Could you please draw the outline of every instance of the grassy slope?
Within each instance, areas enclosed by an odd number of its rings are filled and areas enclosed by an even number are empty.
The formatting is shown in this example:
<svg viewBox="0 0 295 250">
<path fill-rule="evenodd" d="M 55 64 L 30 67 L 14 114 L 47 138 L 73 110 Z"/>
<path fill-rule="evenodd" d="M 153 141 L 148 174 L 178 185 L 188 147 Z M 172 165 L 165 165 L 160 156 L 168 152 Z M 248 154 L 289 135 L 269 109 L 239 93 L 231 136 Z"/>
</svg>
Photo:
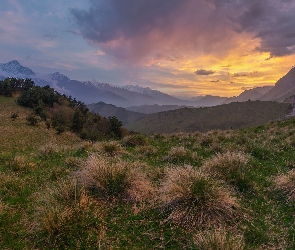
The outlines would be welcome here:
<svg viewBox="0 0 295 250">
<path fill-rule="evenodd" d="M 189 132 L 199 131 L 204 132 L 214 129 L 228 129 L 247 128 L 259 125 L 282 118 L 289 112 L 288 105 L 274 102 L 264 102 L 256 101 L 254 102 L 233 103 L 225 105 L 220 105 L 215 107 L 191 109 L 187 108 L 153 114 L 147 116 L 126 127 L 129 128 L 128 129 L 147 134 L 158 133 L 166 133 Z"/>
<path fill-rule="evenodd" d="M 107 160 L 115 158 L 102 155 L 102 150 L 97 150 L 101 144 L 81 143 L 79 139 L 71 134 L 58 135 L 52 130 L 46 130 L 43 124 L 33 127 L 26 125 L 25 117 L 28 111 L 15 105 L 13 99 L 0 97 L 0 118 L 1 136 L 0 169 L 0 249 L 100 249 L 169 249 L 197 249 L 196 235 L 203 232 L 199 227 L 189 231 L 166 220 L 167 214 L 151 203 L 142 208 L 123 202 L 105 201 L 94 206 L 90 212 L 78 209 L 60 224 L 48 225 L 52 230 L 36 230 L 36 214 L 42 206 L 38 202 L 38 196 L 47 199 L 51 196 L 50 187 L 55 186 L 80 168 L 74 164 L 68 164 L 69 159 L 84 160 L 91 154 L 99 155 Z M 293 119 L 245 130 L 229 131 L 212 131 L 207 133 L 183 134 L 148 138 L 145 146 L 127 147 L 121 152 L 120 150 L 113 152 L 123 161 L 134 162 L 138 165 L 144 164 L 144 170 L 157 189 L 164 175 L 163 169 L 190 164 L 194 169 L 198 169 L 218 153 L 223 154 L 229 151 L 240 151 L 250 156 L 250 161 L 244 173 L 246 185 L 241 182 L 235 189 L 240 199 L 244 217 L 234 226 L 226 226 L 226 230 L 234 234 L 242 235 L 247 249 L 295 249 L 294 239 L 295 235 L 294 220 L 295 203 L 286 203 L 286 197 L 280 192 L 274 189 L 274 177 L 295 168 L 294 146 L 295 142 L 295 120 Z M 17 110 L 20 115 L 14 122 L 9 117 Z M 63 217 L 67 210 L 59 212 L 57 217 Z M 53 143 L 46 149 L 42 148 L 43 144 Z M 227 185 L 234 185 L 230 181 Z"/>
</svg>

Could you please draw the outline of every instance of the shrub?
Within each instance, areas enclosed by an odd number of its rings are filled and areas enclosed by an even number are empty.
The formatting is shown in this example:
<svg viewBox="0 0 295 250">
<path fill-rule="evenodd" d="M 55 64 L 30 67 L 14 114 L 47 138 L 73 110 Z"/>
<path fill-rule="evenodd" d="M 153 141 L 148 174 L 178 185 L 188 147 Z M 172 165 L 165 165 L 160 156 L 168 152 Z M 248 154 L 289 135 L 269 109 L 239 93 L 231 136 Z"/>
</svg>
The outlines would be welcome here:
<svg viewBox="0 0 295 250">
<path fill-rule="evenodd" d="M 214 229 L 216 230 L 207 231 L 200 233 L 196 235 L 194 241 L 197 248 L 197 249 L 208 250 L 241 250 L 245 249 L 245 243 L 242 236 L 238 235 L 232 235 L 225 231 L 226 230 L 218 229 Z"/>
<path fill-rule="evenodd" d="M 82 169 L 79 175 L 80 179 L 87 190 L 89 190 L 92 194 L 98 198 L 102 199 L 111 200 L 122 200 L 134 202 L 142 201 L 148 198 L 151 194 L 153 189 L 150 182 L 140 170 L 133 164 L 121 161 L 109 161 L 105 159 L 94 156 L 90 156 L 86 162 L 85 161 L 84 169 Z"/>
<path fill-rule="evenodd" d="M 171 169 L 167 172 L 159 191 L 160 199 L 160 204 L 169 211 L 169 215 L 168 219 L 187 228 L 217 225 L 234 221 L 238 213 L 239 204 L 234 196 L 233 198 L 231 191 L 224 186 L 221 182 L 213 179 L 199 170 L 192 169 L 191 166 Z"/>
<path fill-rule="evenodd" d="M 125 137 L 122 141 L 122 145 L 126 147 L 130 147 L 143 146 L 147 145 L 147 140 L 145 136 L 138 134 L 134 135 L 132 135 Z"/>
<path fill-rule="evenodd" d="M 276 177 L 275 182 L 276 188 L 279 190 L 283 191 L 283 192 L 287 197 L 287 201 L 290 202 L 294 202 L 295 200 L 295 169 L 291 169 L 287 174 L 282 174 Z"/>
<path fill-rule="evenodd" d="M 29 114 L 26 118 L 26 119 L 29 123 L 29 124 L 33 126 L 37 125 L 38 121 L 38 118 L 33 114 L 35 113 L 33 113 Z"/>
</svg>

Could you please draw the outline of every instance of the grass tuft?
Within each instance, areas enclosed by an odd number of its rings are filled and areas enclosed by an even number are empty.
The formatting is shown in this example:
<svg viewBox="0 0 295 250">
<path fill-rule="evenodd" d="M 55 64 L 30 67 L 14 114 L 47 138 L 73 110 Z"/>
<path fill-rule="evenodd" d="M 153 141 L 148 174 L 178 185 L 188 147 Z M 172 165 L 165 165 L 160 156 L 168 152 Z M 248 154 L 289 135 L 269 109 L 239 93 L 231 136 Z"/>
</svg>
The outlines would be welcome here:
<svg viewBox="0 0 295 250">
<path fill-rule="evenodd" d="M 287 174 L 282 174 L 276 177 L 275 182 L 276 188 L 279 190 L 283 191 L 283 192 L 287 197 L 287 201 L 290 202 L 294 202 L 295 200 L 295 169 L 291 169 Z"/>
<path fill-rule="evenodd" d="M 148 144 L 146 137 L 140 134 L 136 134 L 134 135 L 126 136 L 122 141 L 122 145 L 125 147 L 131 147 L 144 146 Z"/>
<path fill-rule="evenodd" d="M 123 200 L 133 202 L 139 202 L 151 197 L 153 189 L 151 183 L 135 164 L 125 162 L 120 160 L 116 161 L 112 161 L 91 155 L 85 163 L 84 167 L 79 174 L 79 177 L 83 185 L 96 197 L 108 200 Z"/>
<path fill-rule="evenodd" d="M 227 152 L 222 154 L 220 153 L 208 160 L 203 164 L 202 168 L 206 171 L 210 172 L 218 178 L 227 181 L 231 184 L 235 185 L 238 189 L 242 191 L 242 190 L 250 188 L 251 184 L 247 177 L 248 164 L 250 160 L 250 156 L 242 152 L 231 152 Z"/>
<path fill-rule="evenodd" d="M 159 191 L 160 197 L 160 202 L 163 207 L 169 211 L 169 215 L 168 219 L 187 228 L 200 227 L 216 226 L 234 221 L 237 217 L 239 208 L 239 203 L 230 190 L 224 186 L 221 182 L 213 179 L 202 171 L 193 169 L 191 166 L 171 169 L 167 172 Z"/>
<path fill-rule="evenodd" d="M 241 250 L 245 249 L 245 243 L 243 237 L 240 235 L 233 235 L 221 229 L 217 229 L 213 230 L 202 232 L 198 234 L 194 237 L 194 241 L 197 248 L 197 249 L 208 250 Z"/>
</svg>

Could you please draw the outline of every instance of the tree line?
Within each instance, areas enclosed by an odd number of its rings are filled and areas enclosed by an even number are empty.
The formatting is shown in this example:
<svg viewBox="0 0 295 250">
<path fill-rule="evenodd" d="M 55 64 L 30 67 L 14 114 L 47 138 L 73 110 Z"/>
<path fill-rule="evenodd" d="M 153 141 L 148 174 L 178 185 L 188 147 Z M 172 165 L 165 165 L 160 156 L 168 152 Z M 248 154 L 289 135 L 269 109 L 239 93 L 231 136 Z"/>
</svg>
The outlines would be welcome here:
<svg viewBox="0 0 295 250">
<path fill-rule="evenodd" d="M 22 106 L 33 109 L 31 113 L 27 118 L 28 122 L 32 125 L 36 125 L 39 121 L 44 121 L 49 130 L 52 126 L 59 133 L 66 131 L 71 131 L 79 135 L 83 139 L 94 141 L 109 139 L 120 139 L 128 132 L 122 128 L 122 123 L 114 116 L 109 118 L 101 117 L 100 115 L 91 113 L 88 108 L 84 103 L 73 98 L 59 93 L 48 85 L 42 87 L 38 86 L 30 79 L 7 78 L 0 82 L 0 95 L 9 97 L 13 96 L 17 96 L 17 103 Z"/>
</svg>

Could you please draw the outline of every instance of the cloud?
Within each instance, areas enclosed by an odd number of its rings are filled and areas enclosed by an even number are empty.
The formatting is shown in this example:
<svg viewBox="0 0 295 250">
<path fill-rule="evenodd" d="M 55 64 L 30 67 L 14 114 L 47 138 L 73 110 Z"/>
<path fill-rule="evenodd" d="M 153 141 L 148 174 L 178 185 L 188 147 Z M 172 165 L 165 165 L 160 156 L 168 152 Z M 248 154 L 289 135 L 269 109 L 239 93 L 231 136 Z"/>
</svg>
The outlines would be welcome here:
<svg viewBox="0 0 295 250">
<path fill-rule="evenodd" d="M 201 69 L 199 71 L 198 69 L 195 73 L 198 75 L 210 75 L 215 73 L 215 72 L 211 70 L 207 70 Z"/>
<path fill-rule="evenodd" d="M 88 10 L 74 9 L 71 10 L 79 31 L 83 37 L 92 45 L 97 46 L 106 53 L 121 59 L 138 62 L 144 58 L 154 59 L 157 53 L 161 53 L 165 54 L 164 59 L 169 60 L 185 54 L 198 56 L 200 54 L 221 54 L 230 49 L 238 43 L 233 37 L 233 32 L 228 24 L 227 17 L 223 12 L 213 8 L 211 4 L 203 0 L 123 0 L 99 0 L 101 1 L 90 0 L 90 6 Z"/>
<path fill-rule="evenodd" d="M 233 15 L 230 19 L 238 25 L 235 28 L 237 32 L 247 32 L 252 33 L 254 38 L 260 38 L 260 45 L 255 49 L 260 52 L 269 52 L 271 57 L 277 57 L 289 55 L 295 53 L 295 31 L 294 27 L 295 19 L 295 2 L 292 0 L 263 0 L 265 1 L 251 0 L 244 1 L 236 0 L 206 0 L 211 3 L 217 8 L 223 8 Z"/>
<path fill-rule="evenodd" d="M 253 75 L 258 73 L 258 71 L 255 71 L 251 72 L 238 72 L 233 74 L 233 77 L 242 77 L 249 76 L 253 76 Z"/>
</svg>

